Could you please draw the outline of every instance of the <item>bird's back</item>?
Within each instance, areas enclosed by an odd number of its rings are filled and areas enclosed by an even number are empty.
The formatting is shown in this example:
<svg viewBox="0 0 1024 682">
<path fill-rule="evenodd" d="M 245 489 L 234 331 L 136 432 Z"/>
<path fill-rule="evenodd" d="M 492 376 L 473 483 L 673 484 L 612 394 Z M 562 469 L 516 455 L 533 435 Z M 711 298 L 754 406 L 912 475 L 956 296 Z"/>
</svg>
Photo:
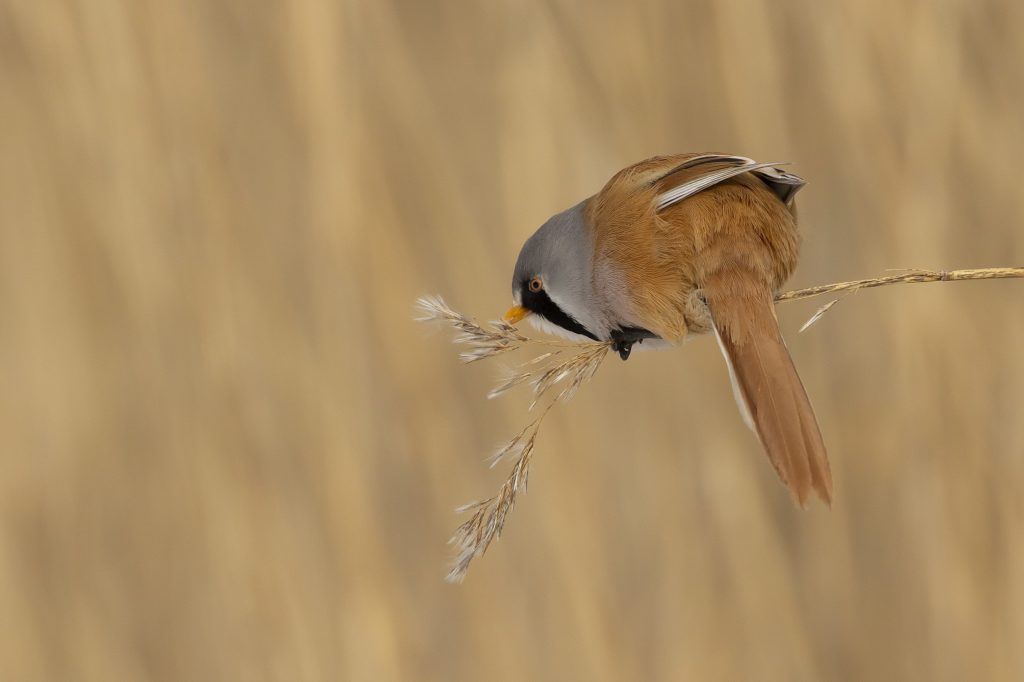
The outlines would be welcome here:
<svg viewBox="0 0 1024 682">
<path fill-rule="evenodd" d="M 705 310 L 690 296 L 713 271 L 732 262 L 748 267 L 773 292 L 790 276 L 797 262 L 799 239 L 792 202 L 788 206 L 759 178 L 747 172 L 721 182 L 660 211 L 655 210 L 657 198 L 669 190 L 727 167 L 725 163 L 702 163 L 670 173 L 699 154 L 665 156 L 647 160 L 619 172 L 587 205 L 588 219 L 594 230 L 596 268 L 619 269 L 621 290 L 628 292 L 628 309 L 618 312 L 633 323 L 643 320 L 651 331 L 670 341 L 680 341 L 686 333 L 701 333 L 711 330 Z M 609 292 L 608 300 L 621 299 L 621 292 Z"/>
</svg>

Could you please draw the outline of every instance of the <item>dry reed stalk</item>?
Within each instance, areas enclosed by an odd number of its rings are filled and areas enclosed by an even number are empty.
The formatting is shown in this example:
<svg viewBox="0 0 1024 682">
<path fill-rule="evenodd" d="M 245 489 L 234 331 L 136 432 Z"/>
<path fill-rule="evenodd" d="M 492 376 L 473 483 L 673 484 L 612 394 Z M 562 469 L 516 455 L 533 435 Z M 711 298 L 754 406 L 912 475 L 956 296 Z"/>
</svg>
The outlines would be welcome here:
<svg viewBox="0 0 1024 682">
<path fill-rule="evenodd" d="M 807 298 L 824 294 L 905 283 L 917 283 L 943 281 L 957 281 L 1012 278 L 1024 278 L 1024 267 L 1001 267 L 999 268 L 964 269 L 948 271 L 940 271 L 917 269 L 903 270 L 901 274 L 821 285 L 782 293 L 775 296 L 775 302 L 783 302 Z"/>
<path fill-rule="evenodd" d="M 774 299 L 776 303 L 803 299 L 830 293 L 844 292 L 848 295 L 863 289 L 895 284 L 946 281 L 957 281 L 1010 278 L 1024 278 L 1024 267 L 1000 267 L 997 268 L 963 269 L 947 271 L 912 269 L 903 270 L 898 274 L 872 278 L 834 283 L 785 292 L 776 295 Z M 818 309 L 799 330 L 801 333 L 814 324 L 837 303 L 842 299 L 838 298 L 830 301 Z"/>
<path fill-rule="evenodd" d="M 514 507 L 518 493 L 526 490 L 531 462 L 539 429 L 543 420 L 555 403 L 570 400 L 581 385 L 592 378 L 612 347 L 610 342 L 569 342 L 523 336 L 517 328 L 502 321 L 494 321 L 485 327 L 451 308 L 438 295 L 419 298 L 417 305 L 422 314 L 417 320 L 446 322 L 459 332 L 453 342 L 467 345 L 471 348 L 459 355 L 463 362 L 473 362 L 523 348 L 529 345 L 550 348 L 546 352 L 523 363 L 487 396 L 494 398 L 524 383 L 531 383 L 534 389 L 530 411 L 558 384 L 566 383 L 534 420 L 489 458 L 491 468 L 513 454 L 517 457 L 508 476 L 495 496 L 459 507 L 457 513 L 472 513 L 469 519 L 458 527 L 449 542 L 458 548 L 457 555 L 446 578 L 450 582 L 462 582 L 474 557 L 484 553 L 494 539 L 499 538 L 508 514 Z M 828 284 L 780 293 L 775 296 L 775 302 L 788 302 L 830 293 L 847 292 L 894 284 L 1012 278 L 1024 278 L 1024 267 L 939 271 L 915 269 L 881 277 Z M 841 299 L 834 299 L 820 308 L 802 327 L 802 332 L 816 322 Z"/>
</svg>

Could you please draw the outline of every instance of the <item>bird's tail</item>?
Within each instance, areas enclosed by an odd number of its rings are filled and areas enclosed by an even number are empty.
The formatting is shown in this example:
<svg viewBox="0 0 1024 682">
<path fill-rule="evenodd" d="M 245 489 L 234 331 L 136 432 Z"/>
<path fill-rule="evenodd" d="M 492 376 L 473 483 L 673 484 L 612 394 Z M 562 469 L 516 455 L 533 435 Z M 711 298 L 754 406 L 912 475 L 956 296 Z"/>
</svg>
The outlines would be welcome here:
<svg viewBox="0 0 1024 682">
<path fill-rule="evenodd" d="M 832 501 L 832 480 L 826 451 L 812 407 L 780 332 L 770 290 L 753 272 L 741 269 L 711 274 L 702 285 L 720 345 L 728 364 L 737 403 L 747 423 L 757 434 L 781 480 L 788 486 L 800 506 L 805 507 L 811 489 L 828 505 Z"/>
</svg>

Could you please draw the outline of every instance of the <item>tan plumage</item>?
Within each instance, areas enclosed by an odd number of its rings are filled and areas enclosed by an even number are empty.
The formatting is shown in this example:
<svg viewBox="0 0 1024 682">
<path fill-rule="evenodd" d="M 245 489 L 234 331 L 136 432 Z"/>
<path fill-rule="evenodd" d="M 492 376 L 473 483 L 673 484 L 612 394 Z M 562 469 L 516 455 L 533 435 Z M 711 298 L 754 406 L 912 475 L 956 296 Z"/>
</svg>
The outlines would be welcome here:
<svg viewBox="0 0 1024 682">
<path fill-rule="evenodd" d="M 722 163 L 706 163 L 676 172 L 669 172 L 697 154 L 653 158 L 620 171 L 587 205 L 587 214 L 595 239 L 597 271 L 611 270 L 622 273 L 631 308 L 631 322 L 676 343 L 688 333 L 710 332 L 709 321 L 716 326 L 750 417 L 773 466 L 802 506 L 812 488 L 825 503 L 831 501 L 832 483 L 826 452 L 811 405 L 781 336 L 774 313 L 772 295 L 790 275 L 797 263 L 799 240 L 793 203 L 787 206 L 757 177 L 748 173 L 724 181 L 658 213 L 655 209 L 655 198 L 675 186 L 723 167 Z M 702 290 L 712 320 L 691 296 L 696 288 Z"/>
<path fill-rule="evenodd" d="M 827 504 L 832 498 L 832 482 L 824 445 L 809 401 L 782 338 L 774 312 L 773 293 L 785 282 L 797 264 L 799 241 L 793 197 L 804 181 L 769 164 L 758 164 L 746 158 L 723 155 L 687 154 L 655 157 L 617 172 L 597 195 L 549 219 L 522 247 L 513 278 L 513 307 L 506 316 L 512 323 L 533 314 L 554 330 L 611 341 L 625 360 L 633 343 L 651 334 L 676 344 L 687 335 L 715 331 L 727 361 L 741 411 L 759 437 L 774 468 L 802 507 L 812 490 Z"/>
</svg>

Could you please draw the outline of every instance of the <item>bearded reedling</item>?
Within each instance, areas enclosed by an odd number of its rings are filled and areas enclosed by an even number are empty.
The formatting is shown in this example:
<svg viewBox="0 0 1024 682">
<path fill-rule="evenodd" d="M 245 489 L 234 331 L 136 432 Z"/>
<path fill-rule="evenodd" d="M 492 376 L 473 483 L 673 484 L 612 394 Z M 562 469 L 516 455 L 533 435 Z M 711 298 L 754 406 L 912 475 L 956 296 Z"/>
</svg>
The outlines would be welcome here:
<svg viewBox="0 0 1024 682">
<path fill-rule="evenodd" d="M 626 360 L 634 345 L 649 339 L 655 345 L 675 345 L 688 335 L 714 331 L 725 357 L 739 408 L 747 424 L 755 430 L 774 468 L 800 506 L 805 506 L 812 489 L 826 504 L 832 501 L 832 480 L 825 448 L 812 407 L 780 333 L 774 310 L 773 297 L 796 267 L 799 243 L 794 197 L 805 181 L 768 163 L 758 163 L 743 157 L 712 154 L 685 154 L 652 158 L 620 170 L 599 193 L 548 220 L 522 247 L 513 276 L 513 306 L 504 317 L 510 325 L 528 317 L 542 329 L 578 338 L 607 342 Z"/>
</svg>

